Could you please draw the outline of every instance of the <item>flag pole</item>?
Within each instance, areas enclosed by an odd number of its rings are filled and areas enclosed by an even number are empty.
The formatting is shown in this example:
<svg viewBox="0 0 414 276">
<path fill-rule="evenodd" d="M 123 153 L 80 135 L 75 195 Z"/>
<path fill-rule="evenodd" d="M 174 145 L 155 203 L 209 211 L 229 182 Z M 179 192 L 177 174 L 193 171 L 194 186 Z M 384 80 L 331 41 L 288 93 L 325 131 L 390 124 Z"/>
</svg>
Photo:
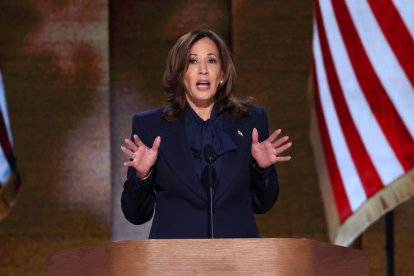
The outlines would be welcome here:
<svg viewBox="0 0 414 276">
<path fill-rule="evenodd" d="M 385 230 L 386 252 L 386 275 L 389 276 L 394 276 L 394 211 L 390 210 L 385 216 Z"/>
</svg>

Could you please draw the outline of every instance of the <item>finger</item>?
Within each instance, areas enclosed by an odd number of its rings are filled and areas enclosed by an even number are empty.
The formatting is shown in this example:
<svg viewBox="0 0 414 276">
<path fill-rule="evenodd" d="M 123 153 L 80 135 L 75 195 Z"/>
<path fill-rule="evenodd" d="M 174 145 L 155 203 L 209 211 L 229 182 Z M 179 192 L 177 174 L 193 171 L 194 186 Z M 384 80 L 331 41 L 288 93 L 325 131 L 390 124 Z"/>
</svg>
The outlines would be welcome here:
<svg viewBox="0 0 414 276">
<path fill-rule="evenodd" d="M 133 162 L 131 161 L 127 161 L 122 164 L 126 167 L 128 167 L 133 166 Z"/>
<path fill-rule="evenodd" d="M 279 154 L 290 148 L 292 145 L 292 143 L 290 142 L 286 144 L 285 144 L 282 146 L 275 149 L 276 153 Z"/>
<path fill-rule="evenodd" d="M 125 153 L 124 154 L 128 156 L 129 158 L 133 158 L 134 156 L 134 152 L 133 152 L 125 147 L 123 146 L 121 146 L 121 151 Z"/>
<path fill-rule="evenodd" d="M 258 142 L 258 132 L 256 128 L 253 128 L 252 135 L 252 144 L 257 144 Z"/>
<path fill-rule="evenodd" d="M 286 142 L 288 139 L 289 141 L 289 136 L 285 136 L 283 137 L 278 139 L 272 142 L 272 146 L 275 148 Z"/>
<path fill-rule="evenodd" d="M 134 134 L 133 136 L 135 143 L 138 147 L 143 146 L 144 144 L 141 140 L 137 134 Z"/>
<path fill-rule="evenodd" d="M 160 145 L 161 141 L 161 137 L 159 136 L 157 136 L 154 141 L 152 146 L 152 150 L 157 151 L 158 151 L 158 149 Z"/>
<path fill-rule="evenodd" d="M 271 142 L 272 144 L 274 141 L 281 132 L 281 129 L 278 129 L 276 130 L 269 136 L 267 140 Z"/>
<path fill-rule="evenodd" d="M 275 159 L 278 160 L 275 162 L 285 162 L 291 160 L 291 156 L 279 156 Z"/>
<path fill-rule="evenodd" d="M 288 139 L 289 141 L 289 136 L 283 136 L 283 137 L 278 139 L 272 143 L 272 146 L 275 148 L 279 147 L 281 145 L 287 141 Z"/>
<path fill-rule="evenodd" d="M 125 143 L 130 147 L 130 151 L 131 150 L 134 152 L 138 150 L 138 148 L 136 144 L 130 140 L 128 139 L 124 139 Z"/>
</svg>

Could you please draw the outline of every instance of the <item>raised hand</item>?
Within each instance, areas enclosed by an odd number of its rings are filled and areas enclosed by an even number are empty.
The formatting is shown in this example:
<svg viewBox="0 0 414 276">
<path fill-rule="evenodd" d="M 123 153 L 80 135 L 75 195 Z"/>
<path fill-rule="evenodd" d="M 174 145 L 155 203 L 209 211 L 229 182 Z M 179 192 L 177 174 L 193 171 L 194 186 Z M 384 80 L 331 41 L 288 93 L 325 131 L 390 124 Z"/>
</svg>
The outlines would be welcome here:
<svg viewBox="0 0 414 276">
<path fill-rule="evenodd" d="M 252 140 L 251 153 L 253 157 L 256 161 L 259 167 L 266 168 L 276 163 L 290 160 L 292 158 L 289 156 L 280 156 L 280 154 L 292 146 L 292 142 L 285 143 L 289 138 L 288 136 L 284 136 L 278 139 L 277 138 L 281 132 L 281 128 L 275 131 L 264 141 L 260 143 L 258 141 L 258 132 L 256 128 L 254 128 L 252 134 Z"/>
<path fill-rule="evenodd" d="M 156 137 L 151 148 L 148 148 L 140 139 L 135 133 L 133 136 L 134 141 L 127 139 L 124 140 L 126 144 L 129 148 L 122 146 L 121 147 L 122 152 L 130 159 L 130 161 L 124 162 L 124 166 L 128 167 L 130 166 L 136 169 L 136 176 L 141 179 L 145 178 L 149 173 L 152 167 L 157 159 L 158 151 L 161 141 L 160 136 Z"/>
</svg>

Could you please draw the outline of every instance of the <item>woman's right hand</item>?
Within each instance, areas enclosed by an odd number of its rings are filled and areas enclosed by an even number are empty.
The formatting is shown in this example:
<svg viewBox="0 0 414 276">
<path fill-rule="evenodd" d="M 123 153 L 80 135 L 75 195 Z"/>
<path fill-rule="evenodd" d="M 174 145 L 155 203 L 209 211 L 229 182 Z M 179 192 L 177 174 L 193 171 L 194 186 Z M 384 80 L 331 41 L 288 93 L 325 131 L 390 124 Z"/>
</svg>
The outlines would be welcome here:
<svg viewBox="0 0 414 276">
<path fill-rule="evenodd" d="M 131 160 L 127 162 L 124 162 L 124 166 L 129 167 L 133 167 L 136 171 L 136 176 L 141 179 L 145 178 L 149 174 L 152 167 L 155 163 L 157 159 L 158 151 L 161 141 L 160 135 L 156 137 L 153 143 L 152 148 L 148 148 L 139 138 L 135 133 L 133 136 L 134 141 L 127 139 L 124 140 L 129 149 L 125 146 L 121 146 L 122 152 Z"/>
</svg>

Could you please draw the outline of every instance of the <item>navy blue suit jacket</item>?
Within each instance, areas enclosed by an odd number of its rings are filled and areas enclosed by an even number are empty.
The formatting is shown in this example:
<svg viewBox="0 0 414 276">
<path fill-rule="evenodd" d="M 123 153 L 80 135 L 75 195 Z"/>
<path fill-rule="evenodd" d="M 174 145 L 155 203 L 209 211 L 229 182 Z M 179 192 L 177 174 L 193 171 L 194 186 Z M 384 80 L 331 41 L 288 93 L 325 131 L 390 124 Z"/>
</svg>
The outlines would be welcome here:
<svg viewBox="0 0 414 276">
<path fill-rule="evenodd" d="M 142 224 L 150 220 L 155 212 L 149 238 L 208 238 L 209 232 L 209 213 L 208 194 L 198 179 L 194 170 L 190 147 L 187 140 L 184 122 L 183 118 L 173 122 L 168 122 L 162 119 L 162 109 L 156 109 L 133 115 L 132 134 L 137 134 L 149 148 L 157 136 L 161 136 L 161 143 L 158 154 L 158 158 L 150 178 L 145 181 L 138 180 L 134 170 L 131 166 L 128 171 L 121 200 L 122 211 L 127 219 L 134 224 Z M 272 207 L 278 196 L 279 188 L 276 172 L 274 166 L 264 170 L 257 167 L 251 155 L 252 131 L 254 127 L 258 129 L 260 142 L 268 137 L 268 124 L 266 112 L 262 107 L 252 106 L 248 115 L 238 119 L 231 119 L 226 116 L 223 117 L 223 130 L 228 133 L 237 145 L 237 150 L 225 153 L 222 157 L 223 161 L 222 172 L 214 192 L 214 235 L 218 238 L 260 237 L 255 221 L 254 213 L 264 213 Z"/>
</svg>

